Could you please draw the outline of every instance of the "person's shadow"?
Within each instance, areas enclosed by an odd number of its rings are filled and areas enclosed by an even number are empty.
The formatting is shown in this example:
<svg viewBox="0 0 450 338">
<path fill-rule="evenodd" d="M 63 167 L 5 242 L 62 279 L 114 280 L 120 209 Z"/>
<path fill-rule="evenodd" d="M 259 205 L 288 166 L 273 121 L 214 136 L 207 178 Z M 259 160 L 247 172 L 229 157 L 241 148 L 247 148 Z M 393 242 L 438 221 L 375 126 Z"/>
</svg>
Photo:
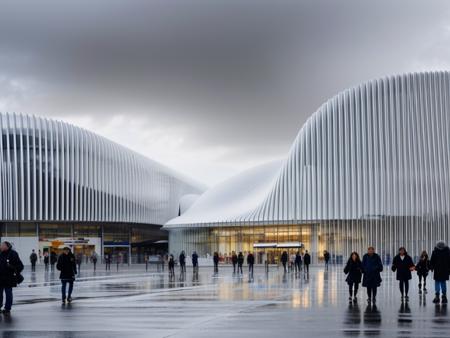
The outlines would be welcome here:
<svg viewBox="0 0 450 338">
<path fill-rule="evenodd" d="M 381 331 L 380 330 L 382 321 L 381 314 L 376 305 L 367 305 L 367 306 L 364 312 L 363 318 L 363 322 L 366 326 L 367 328 L 365 329 L 366 333 L 370 334 L 371 335 L 379 335 Z"/>
</svg>

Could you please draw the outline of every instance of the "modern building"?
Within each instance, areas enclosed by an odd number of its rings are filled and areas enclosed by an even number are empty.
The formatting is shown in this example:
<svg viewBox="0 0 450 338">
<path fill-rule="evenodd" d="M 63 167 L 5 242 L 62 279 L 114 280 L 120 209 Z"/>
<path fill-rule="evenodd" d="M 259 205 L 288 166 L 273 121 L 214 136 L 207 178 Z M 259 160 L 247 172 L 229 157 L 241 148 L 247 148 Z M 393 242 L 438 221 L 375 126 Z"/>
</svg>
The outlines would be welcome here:
<svg viewBox="0 0 450 338">
<path fill-rule="evenodd" d="M 281 163 L 271 163 L 246 172 L 207 191 L 182 215 L 168 222 L 164 228 L 170 231 L 169 248 L 174 254 L 184 249 L 204 254 L 216 251 L 228 258 L 232 251 L 254 251 L 258 260 L 275 261 L 283 249 L 295 250 L 299 247 L 312 251 L 314 260 L 320 259 L 323 251 L 328 249 L 336 263 L 346 259 L 351 251 L 365 252 L 369 245 L 374 245 L 385 261 L 390 261 L 400 246 L 405 246 L 413 256 L 418 256 L 423 249 L 432 250 L 437 239 L 450 240 L 449 212 L 450 208 L 450 72 L 430 72 L 394 76 L 368 82 L 342 92 L 324 103 L 305 123 L 294 142 L 285 161 Z"/>
<path fill-rule="evenodd" d="M 126 261 L 132 257 L 136 260 L 141 260 L 144 253 L 150 254 L 167 246 L 167 233 L 159 228 L 168 220 L 180 214 L 180 201 L 184 195 L 200 194 L 204 189 L 201 185 L 160 164 L 91 132 L 60 121 L 20 114 L 0 114 L 0 159 L 0 226 L 1 238 L 12 242 L 20 254 L 28 256 L 33 248 L 36 252 L 57 251 L 69 244 L 77 252 L 88 256 L 94 251 L 98 254 L 109 253 Z"/>
</svg>

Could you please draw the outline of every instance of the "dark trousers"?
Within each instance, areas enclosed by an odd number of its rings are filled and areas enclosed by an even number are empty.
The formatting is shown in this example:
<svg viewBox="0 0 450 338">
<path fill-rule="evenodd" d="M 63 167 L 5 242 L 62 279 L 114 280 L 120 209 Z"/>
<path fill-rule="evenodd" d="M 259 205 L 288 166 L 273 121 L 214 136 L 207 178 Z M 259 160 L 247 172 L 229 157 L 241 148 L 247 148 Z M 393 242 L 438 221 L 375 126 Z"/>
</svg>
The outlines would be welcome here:
<svg viewBox="0 0 450 338">
<path fill-rule="evenodd" d="M 11 310 L 12 305 L 13 301 L 13 293 L 12 288 L 0 288 L 0 308 L 3 304 L 3 292 L 5 295 L 5 310 Z"/>
<path fill-rule="evenodd" d="M 286 266 L 287 263 L 286 262 L 282 262 L 284 270 L 285 273 L 287 271 Z"/>
<path fill-rule="evenodd" d="M 253 269 L 254 265 L 253 264 L 249 264 L 249 274 L 253 275 Z"/>
<path fill-rule="evenodd" d="M 31 264 L 31 268 L 32 272 L 35 272 L 36 270 L 36 262 L 32 263 Z"/>
<path fill-rule="evenodd" d="M 106 271 L 110 271 L 111 269 L 111 263 L 110 262 L 106 262 L 105 265 Z"/>
<path fill-rule="evenodd" d="M 61 280 L 62 286 L 62 300 L 65 300 L 66 298 L 66 294 L 67 284 L 69 284 L 68 292 L 67 294 L 67 298 L 71 298 L 72 293 L 73 289 L 73 280 L 63 280 L 65 279 Z"/>
<path fill-rule="evenodd" d="M 367 287 L 367 294 L 369 299 L 375 299 L 377 294 L 377 287 Z"/>
<path fill-rule="evenodd" d="M 309 264 L 305 264 L 305 273 L 309 274 Z"/>
<path fill-rule="evenodd" d="M 425 290 L 426 286 L 426 278 L 427 278 L 426 276 L 418 275 L 419 281 L 419 289 L 421 288 L 422 284 L 422 278 L 423 280 L 423 286 Z"/>
<path fill-rule="evenodd" d="M 185 273 L 186 272 L 186 268 L 185 263 L 181 264 L 180 265 L 180 271 L 181 273 Z"/>
<path fill-rule="evenodd" d="M 233 273 L 237 272 L 236 271 L 236 263 L 233 263 Z"/>
<path fill-rule="evenodd" d="M 402 296 L 408 296 L 409 288 L 409 281 L 407 280 L 400 280 L 399 283 L 399 288 Z"/>
<path fill-rule="evenodd" d="M 295 265 L 296 272 L 300 272 L 301 270 L 301 262 L 296 262 Z"/>
<path fill-rule="evenodd" d="M 243 273 L 242 268 L 242 264 L 238 264 L 238 274 L 240 271 L 241 275 Z"/>
<path fill-rule="evenodd" d="M 215 263 L 214 261 L 214 272 L 217 273 L 218 273 L 218 263 Z"/>
<path fill-rule="evenodd" d="M 350 283 L 348 284 L 349 286 L 349 296 L 352 297 L 356 297 L 358 290 L 358 283 Z"/>
</svg>

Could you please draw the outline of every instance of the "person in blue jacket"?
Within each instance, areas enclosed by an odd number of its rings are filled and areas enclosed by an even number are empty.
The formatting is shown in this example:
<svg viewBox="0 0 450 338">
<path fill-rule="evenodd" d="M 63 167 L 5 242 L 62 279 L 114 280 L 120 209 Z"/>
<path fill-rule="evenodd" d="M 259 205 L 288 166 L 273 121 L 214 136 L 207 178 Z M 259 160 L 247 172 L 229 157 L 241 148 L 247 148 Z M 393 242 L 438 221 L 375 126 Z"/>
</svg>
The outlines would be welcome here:
<svg viewBox="0 0 450 338">
<path fill-rule="evenodd" d="M 370 304 L 375 304 L 376 302 L 377 289 L 381 284 L 382 281 L 380 273 L 383 271 L 383 267 L 381 259 L 379 255 L 375 253 L 375 248 L 372 246 L 370 246 L 367 253 L 363 257 L 362 263 L 363 277 L 363 281 L 362 285 L 367 288 L 367 293 L 368 297 L 367 302 Z"/>
</svg>

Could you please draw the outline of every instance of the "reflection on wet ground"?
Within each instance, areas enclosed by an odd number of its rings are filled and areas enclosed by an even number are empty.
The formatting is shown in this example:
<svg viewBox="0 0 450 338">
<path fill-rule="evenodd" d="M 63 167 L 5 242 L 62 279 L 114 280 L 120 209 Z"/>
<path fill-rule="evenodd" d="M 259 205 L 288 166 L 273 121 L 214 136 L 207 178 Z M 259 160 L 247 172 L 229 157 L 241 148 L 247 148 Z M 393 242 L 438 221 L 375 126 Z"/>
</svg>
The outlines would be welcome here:
<svg viewBox="0 0 450 338">
<path fill-rule="evenodd" d="M 87 270 L 82 273 L 75 287 L 75 301 L 72 305 L 61 306 L 59 302 L 59 284 L 57 272 L 25 273 L 26 282 L 15 290 L 15 305 L 11 317 L 0 316 L 0 337 L 121 337 L 126 336 L 149 337 L 268 337 L 293 335 L 322 337 L 337 336 L 363 337 L 372 336 L 401 337 L 434 337 L 447 336 L 450 329 L 450 319 L 445 306 L 435 305 L 431 302 L 434 294 L 419 296 L 416 288 L 417 280 L 413 280 L 408 304 L 401 303 L 394 275 L 387 270 L 384 274 L 382 287 L 379 291 L 377 306 L 368 306 L 365 301 L 364 290 L 360 290 L 358 303 L 348 303 L 347 288 L 341 266 L 332 267 L 328 272 L 319 267 L 312 268 L 308 279 L 303 274 L 285 273 L 273 267 L 267 274 L 262 267 L 257 267 L 252 278 L 247 274 L 234 276 L 230 267 L 221 267 L 219 274 L 214 275 L 211 268 L 201 268 L 196 275 L 189 271 L 184 275 L 177 273 L 173 276 L 155 271 L 146 272 L 140 265 L 117 272 L 100 271 L 96 273 Z"/>
</svg>

